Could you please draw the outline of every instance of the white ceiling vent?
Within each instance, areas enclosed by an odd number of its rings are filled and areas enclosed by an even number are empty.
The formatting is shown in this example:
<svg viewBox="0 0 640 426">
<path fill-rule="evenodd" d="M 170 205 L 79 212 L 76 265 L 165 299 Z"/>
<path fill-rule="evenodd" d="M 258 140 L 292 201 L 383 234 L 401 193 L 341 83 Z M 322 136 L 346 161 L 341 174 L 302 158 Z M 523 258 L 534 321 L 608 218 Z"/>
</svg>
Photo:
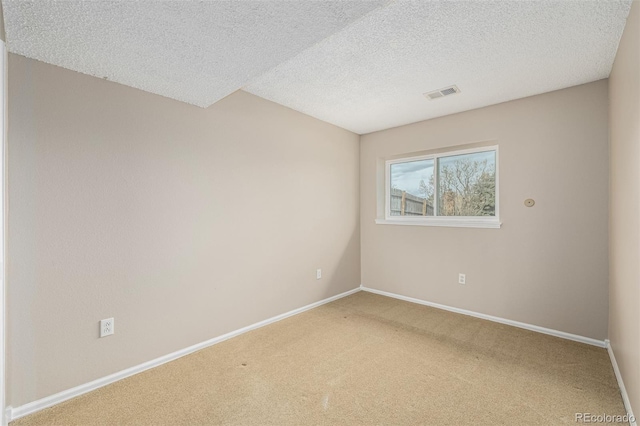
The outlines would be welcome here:
<svg viewBox="0 0 640 426">
<path fill-rule="evenodd" d="M 457 86 L 453 85 L 442 89 L 431 92 L 424 93 L 424 96 L 428 98 L 430 100 L 432 100 L 459 93 L 460 93 L 460 91 Z"/>
</svg>

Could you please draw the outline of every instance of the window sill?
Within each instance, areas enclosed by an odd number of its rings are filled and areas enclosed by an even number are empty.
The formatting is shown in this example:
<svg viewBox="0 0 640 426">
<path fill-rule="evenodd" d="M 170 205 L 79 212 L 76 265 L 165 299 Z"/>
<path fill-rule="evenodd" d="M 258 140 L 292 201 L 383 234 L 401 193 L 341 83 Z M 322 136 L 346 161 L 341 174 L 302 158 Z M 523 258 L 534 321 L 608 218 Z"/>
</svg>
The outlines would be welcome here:
<svg viewBox="0 0 640 426">
<path fill-rule="evenodd" d="M 402 219 L 376 219 L 374 223 L 381 225 L 397 225 L 420 226 L 454 227 L 477 228 L 492 228 L 496 229 L 501 227 L 501 222 L 496 218 L 488 220 L 482 220 L 471 218 L 449 218 L 411 219 L 406 218 Z"/>
</svg>

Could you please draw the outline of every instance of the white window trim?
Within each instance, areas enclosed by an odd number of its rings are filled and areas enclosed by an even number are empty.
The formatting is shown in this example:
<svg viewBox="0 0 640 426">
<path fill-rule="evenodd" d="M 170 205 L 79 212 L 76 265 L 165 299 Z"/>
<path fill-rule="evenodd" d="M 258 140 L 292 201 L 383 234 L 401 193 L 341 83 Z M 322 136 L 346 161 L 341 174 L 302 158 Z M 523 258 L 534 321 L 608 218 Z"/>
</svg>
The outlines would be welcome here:
<svg viewBox="0 0 640 426">
<path fill-rule="evenodd" d="M 499 150 L 497 145 L 493 145 L 469 149 L 441 152 L 434 154 L 406 157 L 385 161 L 385 219 L 376 219 L 375 224 L 421 226 L 460 227 L 481 228 L 501 228 L 501 223 L 499 217 Z M 434 182 L 435 186 L 434 205 L 434 212 L 437 212 L 437 194 L 438 190 L 437 186 L 438 180 L 436 162 L 437 158 L 482 152 L 495 151 L 496 175 L 496 197 L 495 216 L 430 216 L 426 217 L 412 216 L 391 216 L 390 211 L 391 186 L 390 179 L 390 169 L 393 164 L 424 160 L 430 159 L 434 160 Z"/>
</svg>

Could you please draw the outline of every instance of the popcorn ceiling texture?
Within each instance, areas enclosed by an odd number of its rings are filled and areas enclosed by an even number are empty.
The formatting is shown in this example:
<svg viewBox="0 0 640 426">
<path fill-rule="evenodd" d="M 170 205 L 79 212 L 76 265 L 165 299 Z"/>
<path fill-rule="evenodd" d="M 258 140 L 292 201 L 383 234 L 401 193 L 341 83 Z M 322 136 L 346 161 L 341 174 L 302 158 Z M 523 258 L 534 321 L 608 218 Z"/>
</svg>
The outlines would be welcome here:
<svg viewBox="0 0 640 426">
<path fill-rule="evenodd" d="M 570 1 L 396 1 L 283 1 L 145 2 L 119 1 L 95 2 L 74 1 L 60 2 L 44 1 L 32 2 L 4 0 L 7 43 L 11 52 L 204 107 L 241 88 L 252 93 L 361 134 L 576 85 L 608 77 L 632 0 Z M 422 93 L 456 84 L 463 93 L 429 102 Z"/>
<path fill-rule="evenodd" d="M 631 2 L 626 1 L 549 1 L 397 2 L 371 13 L 345 29 L 268 72 L 247 87 L 249 92 L 361 134 L 472 109 L 602 79 L 609 75 Z M 454 84 L 458 86 L 462 93 L 429 102 L 422 94 Z"/>
<path fill-rule="evenodd" d="M 17 1 L 3 0 L 3 6 L 6 22 L 7 44 L 10 52 L 130 86 L 203 107 L 207 107 L 245 85 L 252 79 L 347 25 L 385 2 L 382 1 L 298 1 L 294 2 L 272 1 L 165 1 L 161 2 L 107 1 Z"/>
</svg>

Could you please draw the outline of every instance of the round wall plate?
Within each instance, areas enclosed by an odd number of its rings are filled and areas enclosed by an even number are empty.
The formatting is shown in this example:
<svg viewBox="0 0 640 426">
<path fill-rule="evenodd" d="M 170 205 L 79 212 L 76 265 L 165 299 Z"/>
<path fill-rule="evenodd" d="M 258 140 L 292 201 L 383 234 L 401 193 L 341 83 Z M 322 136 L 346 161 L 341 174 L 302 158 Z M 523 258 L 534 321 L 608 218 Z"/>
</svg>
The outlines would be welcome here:
<svg viewBox="0 0 640 426">
<path fill-rule="evenodd" d="M 524 205 L 527 207 L 533 207 L 535 205 L 535 201 L 532 199 L 527 199 L 524 201 Z"/>
</svg>

